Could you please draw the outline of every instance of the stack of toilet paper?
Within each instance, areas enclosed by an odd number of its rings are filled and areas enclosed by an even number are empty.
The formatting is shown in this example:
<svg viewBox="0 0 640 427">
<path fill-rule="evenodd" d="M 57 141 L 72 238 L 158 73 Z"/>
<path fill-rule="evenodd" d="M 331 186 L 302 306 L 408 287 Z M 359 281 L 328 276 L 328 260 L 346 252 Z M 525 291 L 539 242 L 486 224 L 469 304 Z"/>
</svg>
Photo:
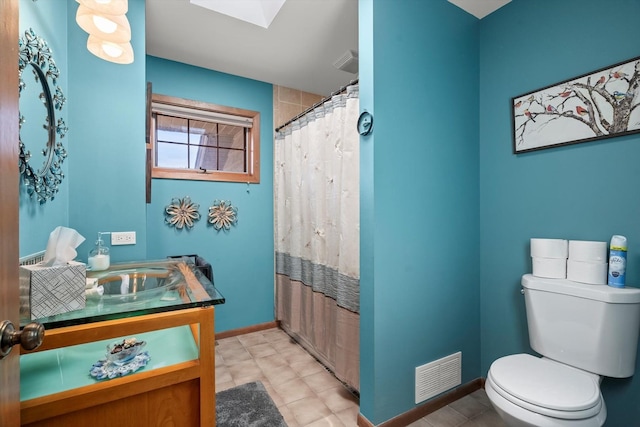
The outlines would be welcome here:
<svg viewBox="0 0 640 427">
<path fill-rule="evenodd" d="M 569 243 L 569 255 L 567 263 L 567 279 L 578 282 L 589 284 L 603 285 L 607 283 L 607 270 L 608 266 L 607 261 L 607 242 L 589 241 L 577 241 L 571 240 Z"/>
<path fill-rule="evenodd" d="M 563 239 L 551 239 L 531 238 L 530 243 L 530 249 L 532 261 L 532 275 L 545 278 L 567 278 L 568 241 Z"/>
</svg>

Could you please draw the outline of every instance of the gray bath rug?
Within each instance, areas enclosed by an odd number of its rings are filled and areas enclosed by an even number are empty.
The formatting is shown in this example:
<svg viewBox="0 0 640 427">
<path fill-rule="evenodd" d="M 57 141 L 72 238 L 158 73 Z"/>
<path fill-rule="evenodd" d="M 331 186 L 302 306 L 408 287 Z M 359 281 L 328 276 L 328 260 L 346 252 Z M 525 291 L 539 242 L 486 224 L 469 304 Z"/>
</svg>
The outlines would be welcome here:
<svg viewBox="0 0 640 427">
<path fill-rule="evenodd" d="M 216 415 L 217 427 L 288 427 L 279 411 L 261 382 L 260 381 L 245 384 L 216 393 Z"/>
</svg>

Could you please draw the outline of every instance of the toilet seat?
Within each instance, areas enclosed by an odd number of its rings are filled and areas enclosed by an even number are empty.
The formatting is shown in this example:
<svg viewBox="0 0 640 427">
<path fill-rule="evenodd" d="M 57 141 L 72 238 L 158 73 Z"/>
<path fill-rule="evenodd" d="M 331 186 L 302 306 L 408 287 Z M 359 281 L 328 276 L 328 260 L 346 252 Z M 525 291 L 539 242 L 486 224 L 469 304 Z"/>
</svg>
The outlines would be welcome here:
<svg viewBox="0 0 640 427">
<path fill-rule="evenodd" d="M 517 354 L 498 359 L 491 365 L 487 380 L 490 381 L 497 393 L 512 403 L 530 411 L 543 415 L 563 419 L 583 419 L 592 417 L 599 413 L 603 405 L 597 376 L 548 359 L 543 359 L 527 354 Z"/>
</svg>

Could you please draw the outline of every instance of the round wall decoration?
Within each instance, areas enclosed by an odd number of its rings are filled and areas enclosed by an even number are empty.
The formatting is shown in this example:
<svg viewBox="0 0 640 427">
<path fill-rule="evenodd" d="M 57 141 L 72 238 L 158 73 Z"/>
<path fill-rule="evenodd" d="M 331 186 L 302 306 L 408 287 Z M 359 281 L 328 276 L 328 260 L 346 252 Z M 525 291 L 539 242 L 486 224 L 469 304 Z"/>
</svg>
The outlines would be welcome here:
<svg viewBox="0 0 640 427">
<path fill-rule="evenodd" d="M 179 229 L 186 227 L 189 229 L 200 219 L 199 204 L 193 203 L 188 196 L 181 199 L 179 198 L 173 198 L 170 204 L 165 207 L 165 223 L 169 226 Z"/>
<path fill-rule="evenodd" d="M 231 202 L 225 201 L 215 200 L 210 208 L 209 207 L 208 221 L 218 231 L 222 229 L 229 230 L 231 226 L 237 224 L 237 208 L 232 206 Z"/>
</svg>

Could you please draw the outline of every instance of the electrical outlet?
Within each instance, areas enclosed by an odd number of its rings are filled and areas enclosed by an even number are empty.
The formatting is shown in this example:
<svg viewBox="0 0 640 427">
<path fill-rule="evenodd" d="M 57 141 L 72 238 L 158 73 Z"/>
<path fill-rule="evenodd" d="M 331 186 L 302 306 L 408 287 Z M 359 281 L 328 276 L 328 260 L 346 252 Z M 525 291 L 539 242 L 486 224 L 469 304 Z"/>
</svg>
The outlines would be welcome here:
<svg viewBox="0 0 640 427">
<path fill-rule="evenodd" d="M 120 245 L 136 245 L 136 231 L 131 231 L 129 232 L 111 232 L 111 246 Z"/>
</svg>

